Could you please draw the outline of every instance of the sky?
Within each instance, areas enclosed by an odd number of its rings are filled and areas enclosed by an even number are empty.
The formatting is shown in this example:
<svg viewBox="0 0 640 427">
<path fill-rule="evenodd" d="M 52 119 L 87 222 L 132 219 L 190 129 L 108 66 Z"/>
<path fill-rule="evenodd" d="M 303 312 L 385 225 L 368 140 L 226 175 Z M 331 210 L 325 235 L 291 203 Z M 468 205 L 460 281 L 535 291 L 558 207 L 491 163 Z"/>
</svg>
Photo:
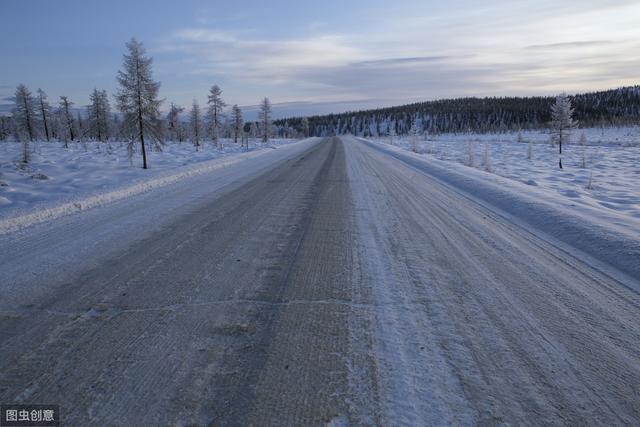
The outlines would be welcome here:
<svg viewBox="0 0 640 427">
<path fill-rule="evenodd" d="M 121 66 L 125 43 L 133 36 L 140 40 L 154 59 L 154 77 L 162 83 L 160 94 L 165 99 L 164 108 L 171 102 L 189 106 L 194 98 L 204 105 L 208 89 L 215 83 L 222 88 L 225 101 L 251 110 L 266 95 L 274 103 L 276 116 L 306 115 L 396 105 L 433 99 L 468 96 L 549 95 L 564 91 L 574 93 L 640 84 L 640 1 L 610 0 L 494 0 L 490 1 L 462 0 L 439 1 L 421 0 L 324 0 L 320 1 L 134 0 L 0 0 L 0 102 L 5 109 L 18 83 L 46 90 L 52 103 L 65 94 L 79 106 L 86 105 L 93 87 L 113 93 L 117 90 L 116 73 Z"/>
</svg>

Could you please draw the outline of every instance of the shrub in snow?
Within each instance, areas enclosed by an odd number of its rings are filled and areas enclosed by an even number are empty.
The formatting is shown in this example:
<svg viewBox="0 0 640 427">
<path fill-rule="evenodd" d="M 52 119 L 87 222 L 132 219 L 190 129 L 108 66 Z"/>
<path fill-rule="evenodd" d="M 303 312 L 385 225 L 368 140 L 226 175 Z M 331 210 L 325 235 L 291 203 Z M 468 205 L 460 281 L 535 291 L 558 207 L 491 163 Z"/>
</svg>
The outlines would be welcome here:
<svg viewBox="0 0 640 427">
<path fill-rule="evenodd" d="M 475 154 L 474 145 L 472 141 L 468 141 L 467 144 L 467 154 L 466 165 L 470 167 L 474 167 L 475 165 Z"/>
<path fill-rule="evenodd" d="M 30 162 L 31 157 L 30 148 L 30 140 L 28 136 L 23 132 L 21 132 L 23 131 L 19 132 L 19 136 L 22 146 L 22 162 L 25 166 L 26 165 Z"/>
<path fill-rule="evenodd" d="M 581 148 L 581 168 L 586 168 L 586 151 L 587 139 L 585 133 L 583 132 L 579 140 L 579 144 Z"/>
<path fill-rule="evenodd" d="M 390 124 L 389 127 L 388 135 L 389 137 L 389 141 L 390 145 L 394 146 L 394 142 L 396 135 L 395 126 Z"/>
<path fill-rule="evenodd" d="M 485 171 L 490 172 L 492 171 L 491 160 L 488 144 L 485 144 L 484 148 L 483 161 Z"/>
<path fill-rule="evenodd" d="M 412 150 L 414 153 L 418 153 L 418 130 L 415 122 L 414 121 L 410 130 L 410 141 Z"/>
<path fill-rule="evenodd" d="M 589 189 L 593 189 L 593 171 L 590 171 L 588 182 L 586 188 Z"/>
<path fill-rule="evenodd" d="M 527 147 L 527 159 L 530 160 L 532 159 L 532 146 L 533 146 L 531 141 L 529 141 Z"/>
</svg>

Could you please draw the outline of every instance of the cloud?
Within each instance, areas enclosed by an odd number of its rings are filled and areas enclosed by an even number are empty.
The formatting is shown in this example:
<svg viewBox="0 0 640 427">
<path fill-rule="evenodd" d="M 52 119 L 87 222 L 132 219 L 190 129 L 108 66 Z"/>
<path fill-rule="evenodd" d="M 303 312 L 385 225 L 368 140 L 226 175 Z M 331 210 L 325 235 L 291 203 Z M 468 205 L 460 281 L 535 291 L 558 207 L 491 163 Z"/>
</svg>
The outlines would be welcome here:
<svg viewBox="0 0 640 427">
<path fill-rule="evenodd" d="M 185 29 L 175 33 L 173 39 L 162 47 L 162 52 L 179 53 L 193 56 L 195 66 L 189 68 L 192 74 L 213 74 L 230 76 L 263 82 L 267 81 L 286 83 L 300 68 L 311 67 L 325 67 L 348 62 L 361 56 L 361 52 L 347 43 L 338 35 L 323 35 L 300 39 L 276 40 L 245 38 L 208 29 Z"/>
<path fill-rule="evenodd" d="M 318 30 L 274 38 L 251 29 L 227 31 L 203 27 L 182 29 L 169 35 L 162 45 L 161 53 L 175 56 L 173 72 L 187 73 L 201 81 L 215 82 L 245 93 L 247 102 L 252 102 L 256 90 L 277 100 L 292 101 L 310 100 L 309 104 L 283 105 L 285 109 L 302 108 L 312 105 L 322 109 L 328 103 L 341 110 L 341 101 L 350 107 L 374 99 L 381 105 L 457 96 L 551 94 L 560 91 L 577 92 L 633 84 L 640 61 L 638 37 L 624 24 L 638 7 L 632 2 L 619 2 L 620 7 L 604 8 L 598 1 L 586 0 L 581 10 L 569 16 L 564 13 L 575 9 L 575 5 L 563 4 L 559 14 L 557 1 L 541 0 L 540 7 L 533 8 L 525 2 L 501 2 L 470 7 L 462 11 L 441 6 L 433 10 L 422 3 L 415 5 L 419 9 L 407 14 L 405 8 L 382 11 L 377 17 L 368 12 L 364 22 L 355 30 L 337 31 L 310 21 L 307 26 Z"/>
<path fill-rule="evenodd" d="M 576 41 L 556 43 L 541 44 L 537 44 L 525 46 L 525 49 L 560 49 L 588 47 L 600 46 L 613 44 L 614 42 L 607 40 L 589 40 L 587 41 Z"/>
<path fill-rule="evenodd" d="M 389 58 L 383 59 L 371 60 L 355 62 L 350 65 L 361 66 L 394 65 L 411 64 L 429 62 L 433 62 L 446 60 L 455 58 L 457 57 L 451 56 L 421 56 L 417 57 Z"/>
</svg>

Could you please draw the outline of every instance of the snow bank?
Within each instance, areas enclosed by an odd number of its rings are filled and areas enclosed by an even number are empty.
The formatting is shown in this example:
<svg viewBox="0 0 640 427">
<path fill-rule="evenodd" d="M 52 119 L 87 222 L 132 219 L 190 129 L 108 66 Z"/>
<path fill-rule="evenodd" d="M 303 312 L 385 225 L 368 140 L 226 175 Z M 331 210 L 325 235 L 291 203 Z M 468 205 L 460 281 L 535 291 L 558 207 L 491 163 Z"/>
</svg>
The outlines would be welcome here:
<svg viewBox="0 0 640 427">
<path fill-rule="evenodd" d="M 573 203 L 571 199 L 547 190 L 456 163 L 410 152 L 402 148 L 358 138 L 369 146 L 394 157 L 440 181 L 464 196 L 495 210 L 539 236 L 553 242 L 562 249 L 573 253 L 577 251 L 592 264 L 611 273 L 609 266 L 626 275 L 638 280 L 640 279 L 640 219 L 609 209 Z"/>
</svg>

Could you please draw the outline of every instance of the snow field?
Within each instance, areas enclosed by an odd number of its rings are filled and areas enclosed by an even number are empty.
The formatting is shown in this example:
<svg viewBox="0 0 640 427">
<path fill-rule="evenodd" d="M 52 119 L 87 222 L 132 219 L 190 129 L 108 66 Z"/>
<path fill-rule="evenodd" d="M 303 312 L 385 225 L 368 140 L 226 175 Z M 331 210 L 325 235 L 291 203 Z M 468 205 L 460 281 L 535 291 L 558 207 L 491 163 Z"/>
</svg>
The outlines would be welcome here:
<svg viewBox="0 0 640 427">
<path fill-rule="evenodd" d="M 552 146 L 549 141 L 550 133 L 543 131 L 526 131 L 521 133 L 491 134 L 445 134 L 437 136 L 419 137 L 415 148 L 417 152 L 431 158 L 461 164 L 526 184 L 566 200 L 572 204 L 587 206 L 632 218 L 640 219 L 640 127 L 625 128 L 599 128 L 577 129 L 573 131 L 570 145 L 563 145 L 563 170 L 558 169 L 558 146 Z M 394 144 L 407 150 L 414 151 L 414 147 L 409 136 L 394 139 Z M 378 138 L 373 141 L 390 144 L 389 138 Z M 580 138 L 583 133 L 586 139 L 586 145 L 580 145 Z"/>
<path fill-rule="evenodd" d="M 258 142 L 252 141 L 248 151 L 230 141 L 226 141 L 221 151 L 209 144 L 197 151 L 191 143 L 167 143 L 162 152 L 154 151 L 149 154 L 149 170 L 142 169 L 139 153 L 130 159 L 127 153 L 127 144 L 118 142 L 106 143 L 75 143 L 66 148 L 56 142 L 40 142 L 33 144 L 31 162 L 26 165 L 21 163 L 21 144 L 13 142 L 0 143 L 0 218 L 0 233 L 5 233 L 47 220 L 109 203 L 173 183 L 188 177 L 197 175 L 227 166 L 294 142 L 295 140 L 274 139 L 265 148 Z"/>
</svg>

